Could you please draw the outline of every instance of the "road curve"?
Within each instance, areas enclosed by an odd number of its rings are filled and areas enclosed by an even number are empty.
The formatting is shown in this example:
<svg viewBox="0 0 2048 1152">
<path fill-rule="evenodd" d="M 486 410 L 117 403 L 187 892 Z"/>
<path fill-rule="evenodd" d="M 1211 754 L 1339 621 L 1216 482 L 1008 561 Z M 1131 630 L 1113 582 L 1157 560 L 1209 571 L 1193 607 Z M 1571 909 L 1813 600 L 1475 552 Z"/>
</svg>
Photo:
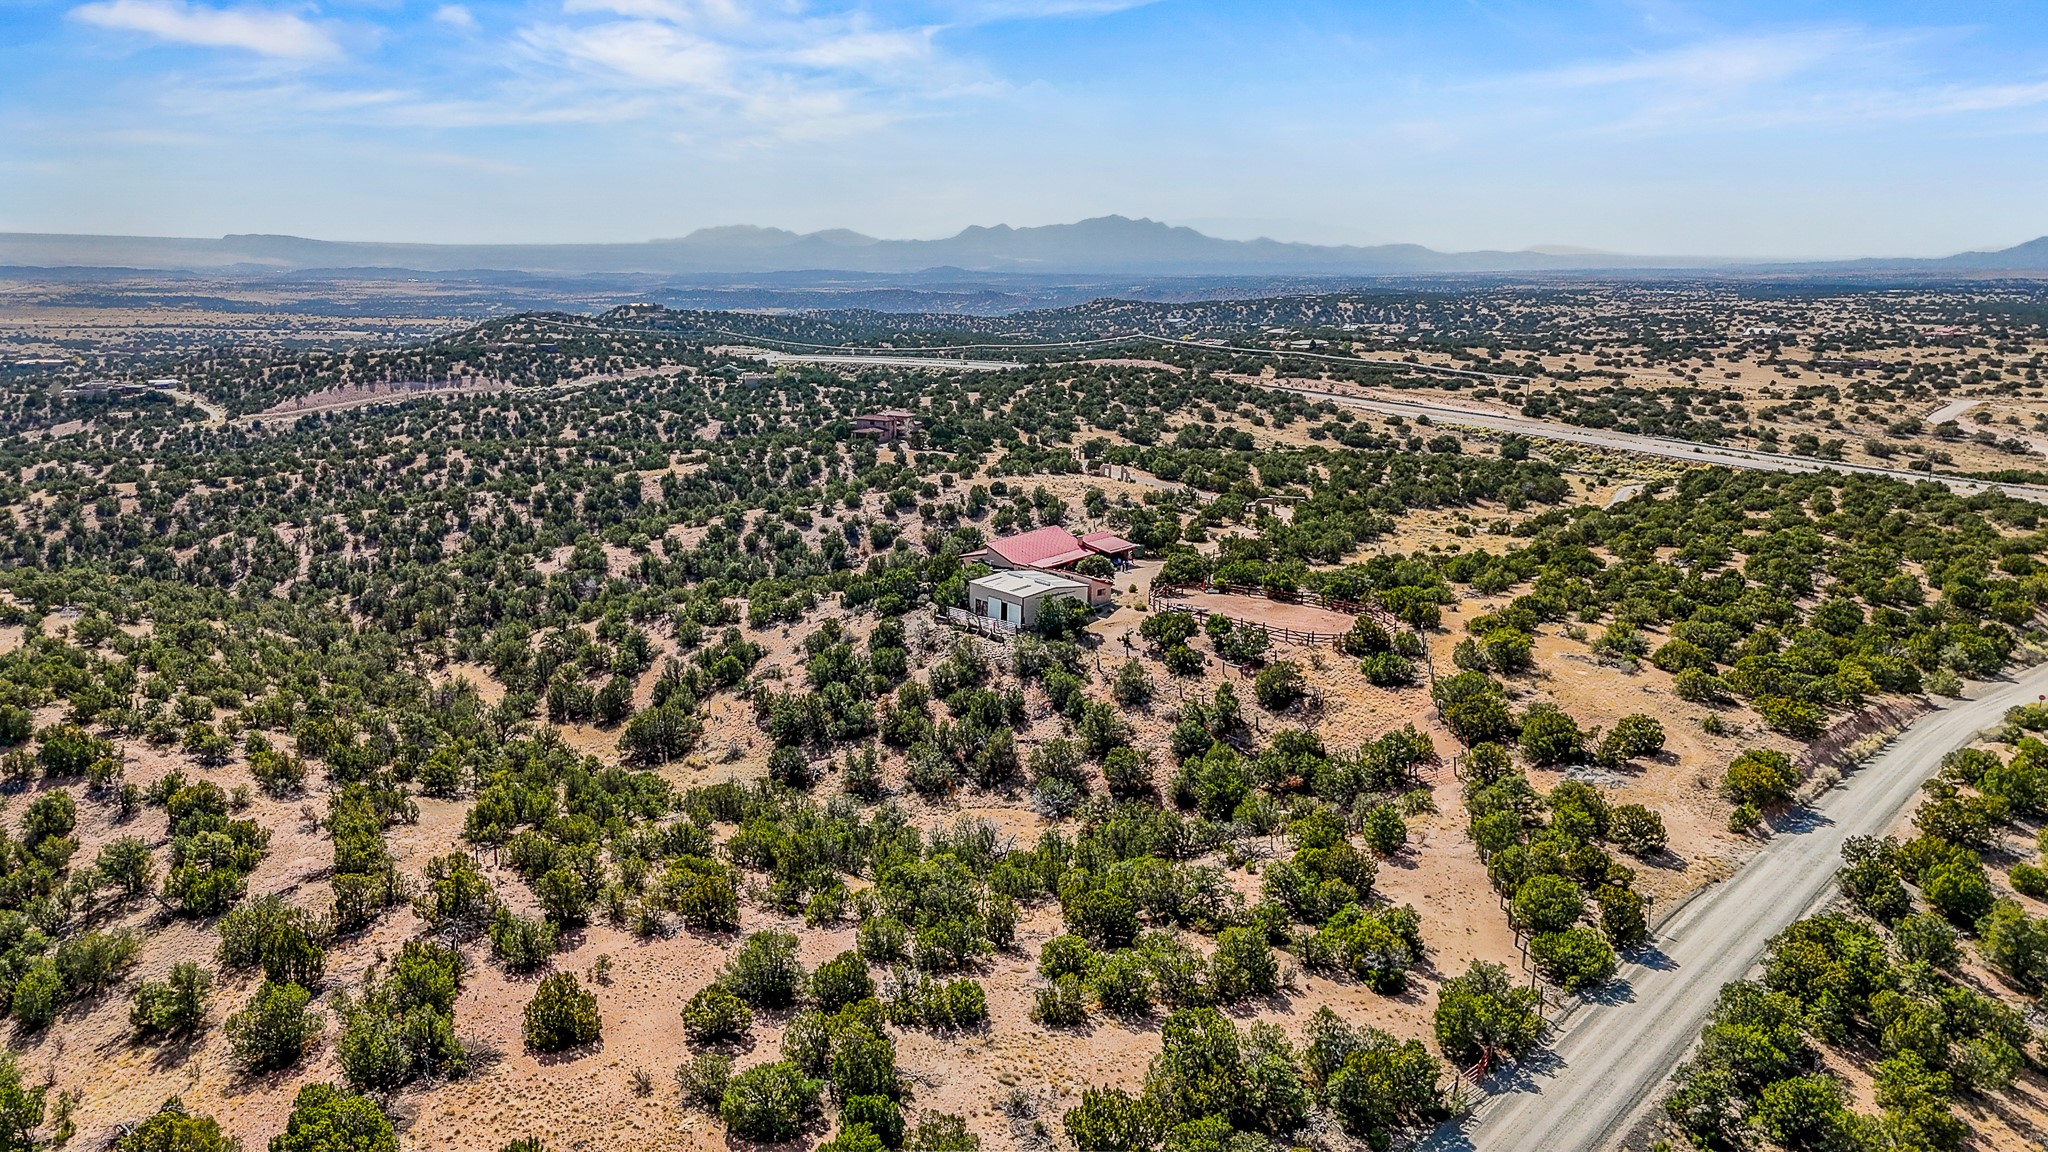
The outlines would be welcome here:
<svg viewBox="0 0 2048 1152">
<path fill-rule="evenodd" d="M 1933 481 L 1965 495 L 1994 490 L 2022 499 L 2048 504 L 2048 488 L 2021 484 L 1998 483 L 1861 464 L 1826 461 L 1626 432 L 1562 424 L 1518 414 L 1466 407 L 1442 402 L 1367 396 L 1275 382 L 1248 381 L 1253 385 L 1386 414 L 1459 424 L 1562 442 L 1567 442 L 1695 463 L 1774 472 L 1809 473 L 1828 470 L 1886 477 L 1914 483 Z"/>
<path fill-rule="evenodd" d="M 1653 951 L 1624 966 L 1605 997 L 1585 1003 L 1563 1024 L 1549 1049 L 1522 1068 L 1505 1071 L 1487 1086 L 1495 1093 L 1462 1126 L 1442 1128 L 1422 1146 L 1430 1152 L 1590 1152 L 1613 1147 L 1654 1102 L 1656 1091 L 1688 1052 L 1724 984 L 1747 976 L 1772 936 L 1807 913 L 1831 891 L 1842 842 L 1851 835 L 1881 835 L 1890 829 L 1946 753 L 1967 743 L 1975 733 L 1998 722 L 2006 709 L 2048 693 L 2048 664 L 2019 671 L 2013 679 L 1972 687 L 1973 696 L 1922 717 L 1839 787 L 1826 793 L 1730 879 L 1700 893 L 1661 927 Z"/>
</svg>

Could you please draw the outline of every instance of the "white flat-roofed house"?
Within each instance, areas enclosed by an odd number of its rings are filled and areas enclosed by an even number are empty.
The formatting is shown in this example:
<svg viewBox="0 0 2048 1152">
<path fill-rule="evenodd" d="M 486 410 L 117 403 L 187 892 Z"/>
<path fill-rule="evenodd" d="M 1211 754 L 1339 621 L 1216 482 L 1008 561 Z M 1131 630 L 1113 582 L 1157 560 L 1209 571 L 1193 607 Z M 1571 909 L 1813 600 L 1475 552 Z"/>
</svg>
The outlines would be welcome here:
<svg viewBox="0 0 2048 1152">
<path fill-rule="evenodd" d="M 994 572 L 967 582 L 969 614 L 1019 628 L 1028 628 L 1035 624 L 1041 606 L 1050 599 L 1071 599 L 1091 606 L 1091 586 L 1085 578 L 1031 569 L 1014 569 Z"/>
</svg>

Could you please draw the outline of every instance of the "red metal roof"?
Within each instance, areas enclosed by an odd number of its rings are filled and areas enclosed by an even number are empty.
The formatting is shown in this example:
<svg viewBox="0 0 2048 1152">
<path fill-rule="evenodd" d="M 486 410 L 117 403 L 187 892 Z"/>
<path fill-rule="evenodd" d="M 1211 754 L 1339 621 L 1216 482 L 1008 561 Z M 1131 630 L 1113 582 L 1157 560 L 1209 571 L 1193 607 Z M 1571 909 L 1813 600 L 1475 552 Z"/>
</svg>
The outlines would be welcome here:
<svg viewBox="0 0 2048 1152">
<path fill-rule="evenodd" d="M 1104 530 L 1088 533 L 1080 538 L 1080 542 L 1083 547 L 1096 552 L 1112 554 L 1135 551 L 1139 546 L 1110 531 Z"/>
<path fill-rule="evenodd" d="M 986 547 L 1014 567 L 1049 567 L 1079 559 L 1089 553 L 1071 532 L 1060 526 L 1046 526 L 1021 534 L 992 541 Z"/>
</svg>

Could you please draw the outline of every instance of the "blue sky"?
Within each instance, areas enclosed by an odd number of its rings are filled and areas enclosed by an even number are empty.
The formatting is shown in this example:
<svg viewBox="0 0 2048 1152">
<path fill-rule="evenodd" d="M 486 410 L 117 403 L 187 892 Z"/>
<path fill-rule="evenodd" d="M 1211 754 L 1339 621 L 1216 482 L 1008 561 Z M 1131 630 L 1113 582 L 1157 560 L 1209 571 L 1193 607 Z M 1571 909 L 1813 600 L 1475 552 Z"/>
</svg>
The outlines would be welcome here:
<svg viewBox="0 0 2048 1152">
<path fill-rule="evenodd" d="M 730 222 L 932 238 L 978 223 L 1044 224 L 1115 212 L 1185 223 L 1219 235 L 1352 243 L 1415 242 L 1450 249 L 1571 245 L 1621 251 L 1742 255 L 1932 254 L 2015 243 L 2048 232 L 2048 5 L 2035 2 L 1683 2 L 1679 0 L 1266 0 L 0 0 L 0 230 L 209 235 L 240 231 L 410 241 L 637 241 Z"/>
</svg>

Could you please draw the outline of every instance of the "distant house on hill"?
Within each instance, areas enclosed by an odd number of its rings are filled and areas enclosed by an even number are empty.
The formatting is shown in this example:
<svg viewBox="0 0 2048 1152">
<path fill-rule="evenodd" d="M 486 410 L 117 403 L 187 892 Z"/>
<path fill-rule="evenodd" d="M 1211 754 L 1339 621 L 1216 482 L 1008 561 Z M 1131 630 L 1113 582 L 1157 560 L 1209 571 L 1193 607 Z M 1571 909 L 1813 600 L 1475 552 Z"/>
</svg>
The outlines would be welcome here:
<svg viewBox="0 0 2048 1152">
<path fill-rule="evenodd" d="M 853 433 L 858 436 L 871 436 L 883 442 L 899 441 L 918 426 L 913 412 L 895 409 L 889 409 L 854 417 Z"/>
</svg>

